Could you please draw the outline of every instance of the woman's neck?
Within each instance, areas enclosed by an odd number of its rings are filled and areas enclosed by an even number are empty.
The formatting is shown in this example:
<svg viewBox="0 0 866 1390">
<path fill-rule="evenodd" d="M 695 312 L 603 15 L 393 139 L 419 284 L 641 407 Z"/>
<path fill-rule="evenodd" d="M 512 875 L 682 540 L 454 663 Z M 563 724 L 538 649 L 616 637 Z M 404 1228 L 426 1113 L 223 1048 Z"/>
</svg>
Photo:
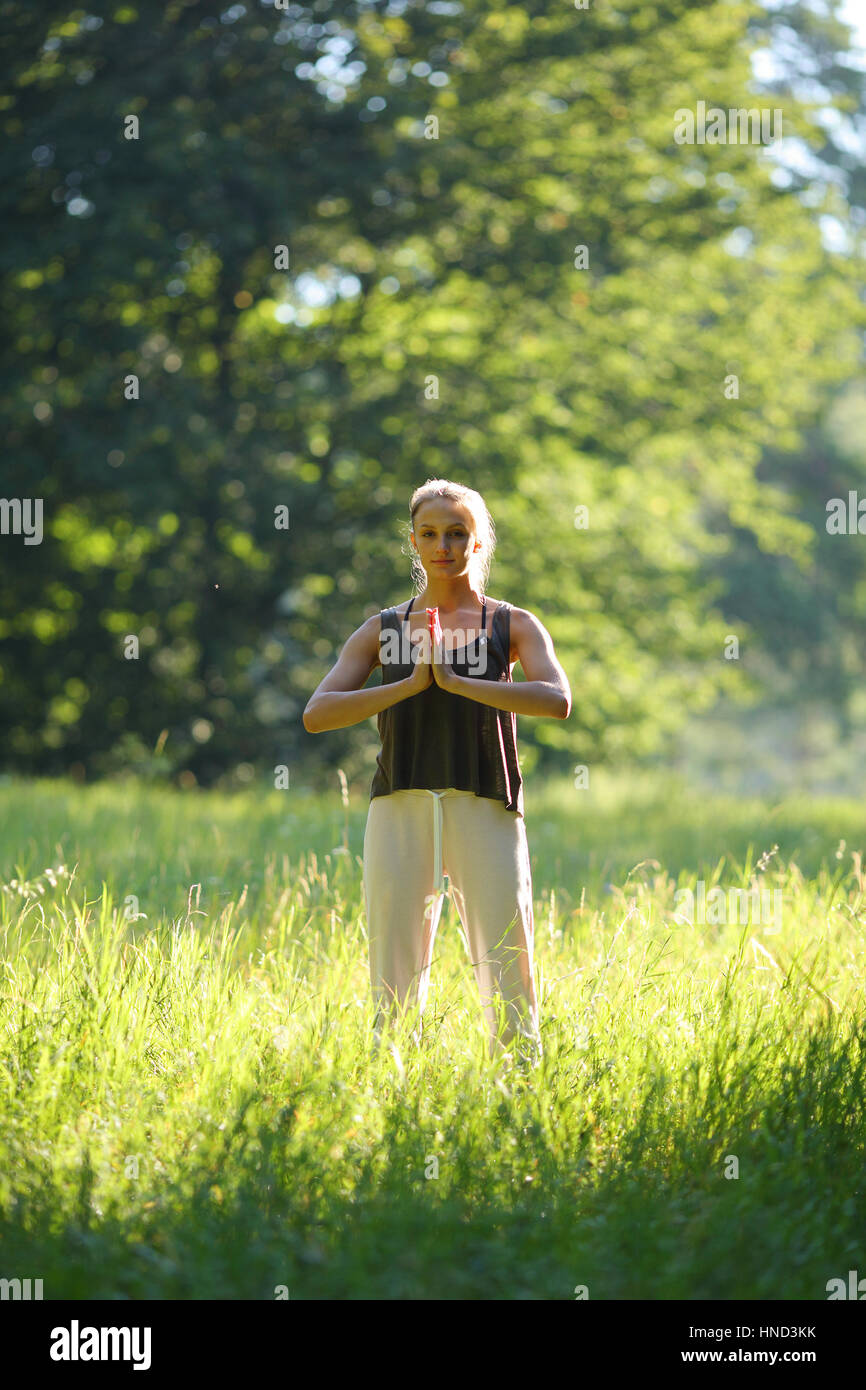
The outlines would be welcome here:
<svg viewBox="0 0 866 1390">
<path fill-rule="evenodd" d="M 415 606 L 435 608 L 446 614 L 477 606 L 480 611 L 484 597 L 474 590 L 468 578 L 461 580 L 442 580 L 438 582 L 429 578 L 424 591 L 417 597 Z"/>
</svg>

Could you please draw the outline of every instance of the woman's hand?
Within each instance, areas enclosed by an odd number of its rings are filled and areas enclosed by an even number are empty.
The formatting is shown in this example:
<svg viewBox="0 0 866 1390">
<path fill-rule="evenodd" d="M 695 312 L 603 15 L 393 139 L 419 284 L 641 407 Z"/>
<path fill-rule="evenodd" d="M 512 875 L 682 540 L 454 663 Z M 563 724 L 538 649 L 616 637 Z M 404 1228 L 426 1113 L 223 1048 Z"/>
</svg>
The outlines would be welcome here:
<svg viewBox="0 0 866 1390">
<path fill-rule="evenodd" d="M 414 695 L 421 692 L 431 684 L 433 679 L 433 671 L 429 660 L 425 655 L 429 650 L 425 642 L 412 643 L 416 650 L 416 655 L 411 676 L 408 678 L 410 694 Z"/>
<path fill-rule="evenodd" d="M 454 672 L 452 667 L 445 657 L 442 639 L 440 635 L 438 639 L 434 638 L 432 643 L 433 653 L 432 672 L 436 683 L 442 689 L 454 692 L 459 679 Z"/>
</svg>

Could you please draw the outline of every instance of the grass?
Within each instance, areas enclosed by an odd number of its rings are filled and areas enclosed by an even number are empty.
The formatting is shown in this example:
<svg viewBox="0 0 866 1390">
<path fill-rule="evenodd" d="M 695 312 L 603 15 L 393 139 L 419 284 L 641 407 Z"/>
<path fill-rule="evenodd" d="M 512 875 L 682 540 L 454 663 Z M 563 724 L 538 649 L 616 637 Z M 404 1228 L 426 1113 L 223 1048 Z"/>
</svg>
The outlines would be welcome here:
<svg viewBox="0 0 866 1390">
<path fill-rule="evenodd" d="M 866 1033 L 863 1010 L 866 810 L 858 801 L 708 799 L 671 780 L 594 775 L 591 792 L 558 782 L 527 787 L 527 825 L 533 861 L 544 1062 L 537 1073 L 504 1073 L 488 1058 L 474 979 L 450 906 L 441 926 L 423 1051 L 413 1048 L 407 1025 L 375 1056 L 359 868 L 367 799 L 305 790 L 183 794 L 144 784 L 0 783 L 0 903 L 4 964 L 0 1004 L 0 1277 L 43 1278 L 45 1298 L 319 1299 L 573 1299 L 584 1286 L 591 1299 L 825 1299 L 827 1280 L 866 1267 L 863 1160 Z M 726 889 L 757 884 L 782 892 L 782 922 L 688 924 L 674 893 L 702 879 Z"/>
</svg>

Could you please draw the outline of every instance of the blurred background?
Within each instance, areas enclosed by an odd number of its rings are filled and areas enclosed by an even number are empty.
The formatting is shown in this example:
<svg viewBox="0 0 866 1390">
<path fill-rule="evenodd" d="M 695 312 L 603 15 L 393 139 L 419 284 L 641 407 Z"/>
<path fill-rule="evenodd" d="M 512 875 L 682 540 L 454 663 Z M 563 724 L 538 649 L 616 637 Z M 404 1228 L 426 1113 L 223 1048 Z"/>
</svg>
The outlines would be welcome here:
<svg viewBox="0 0 866 1390">
<path fill-rule="evenodd" d="M 0 710 L 3 774 L 95 779 L 135 774 L 188 787 L 243 785 L 286 765 L 294 785 L 336 785 L 337 766 L 366 793 L 378 745 L 373 723 L 319 737 L 305 734 L 300 713 L 348 635 L 371 614 L 412 594 L 405 533 L 410 492 L 428 477 L 446 476 L 483 492 L 499 539 L 488 593 L 534 611 L 549 628 L 574 688 L 570 721 L 519 721 L 523 769 L 569 776 L 573 767 L 670 767 L 711 788 L 860 790 L 866 742 L 866 388 L 863 377 L 866 15 L 853 4 L 679 2 L 573 5 L 474 3 L 122 4 L 91 9 L 8 2 L 2 13 L 2 356 L 4 533 L 0 537 Z M 715 107 L 782 111 L 782 137 L 767 143 L 678 143 L 677 112 Z M 43 499 L 42 543 L 16 535 L 14 499 Z M 853 496 L 853 534 L 828 531 L 828 502 Z"/>
</svg>

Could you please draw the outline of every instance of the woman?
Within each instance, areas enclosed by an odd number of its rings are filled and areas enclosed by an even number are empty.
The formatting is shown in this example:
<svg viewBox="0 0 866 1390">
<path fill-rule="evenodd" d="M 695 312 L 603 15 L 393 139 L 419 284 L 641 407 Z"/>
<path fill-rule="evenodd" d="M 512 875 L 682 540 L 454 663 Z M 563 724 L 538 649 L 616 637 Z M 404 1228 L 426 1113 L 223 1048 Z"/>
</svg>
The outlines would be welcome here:
<svg viewBox="0 0 866 1390">
<path fill-rule="evenodd" d="M 523 811 L 522 780 L 517 756 L 515 713 L 566 719 L 571 709 L 570 686 L 545 628 L 530 612 L 484 596 L 495 541 L 494 526 L 484 501 L 475 490 L 444 480 L 428 480 L 410 499 L 410 538 L 416 597 L 371 617 L 349 637 L 335 665 L 314 691 L 302 718 L 309 733 L 345 727 L 376 714 L 382 743 L 372 787 L 364 844 L 364 882 L 371 980 L 377 1007 L 376 1038 L 390 1005 L 419 1007 L 419 1039 L 446 873 L 466 937 L 487 1021 L 491 1052 L 519 1038 L 528 1040 L 533 1058 L 540 1055 L 538 1007 L 533 976 L 533 915 L 531 874 Z M 426 609 L 438 609 L 442 632 L 431 639 Z M 382 667 L 382 684 L 362 689 L 375 666 Z M 510 669 L 518 660 L 527 679 L 513 684 Z"/>
</svg>

